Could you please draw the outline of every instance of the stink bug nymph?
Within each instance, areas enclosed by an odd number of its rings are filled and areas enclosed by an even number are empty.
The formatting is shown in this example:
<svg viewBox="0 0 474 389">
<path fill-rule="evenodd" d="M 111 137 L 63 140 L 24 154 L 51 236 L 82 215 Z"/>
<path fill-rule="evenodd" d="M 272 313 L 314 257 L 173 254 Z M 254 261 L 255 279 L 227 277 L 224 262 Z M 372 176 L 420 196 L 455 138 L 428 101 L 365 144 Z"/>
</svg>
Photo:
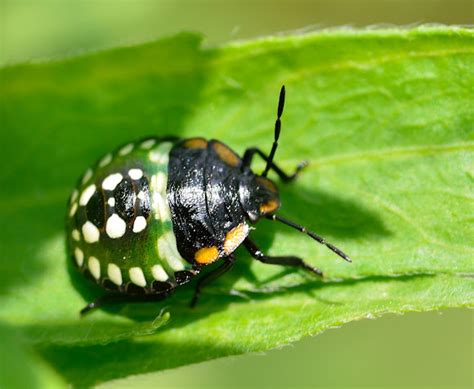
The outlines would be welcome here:
<svg viewBox="0 0 474 389">
<path fill-rule="evenodd" d="M 327 247 L 345 260 L 351 262 L 347 255 L 315 233 L 276 214 L 280 206 L 278 188 L 267 176 L 270 170 L 274 171 L 283 182 L 293 181 L 306 163 L 301 163 L 292 175 L 285 173 L 273 160 L 277 149 L 285 98 L 285 88 L 281 87 L 272 147 L 269 156 L 255 146 L 247 149 L 242 158 L 222 142 L 200 138 L 181 139 L 175 137 L 149 138 L 125 145 L 115 152 L 107 154 L 83 175 L 71 196 L 67 216 L 67 239 L 70 255 L 79 270 L 107 290 L 106 294 L 87 305 L 80 313 L 84 313 L 103 304 L 154 301 L 166 298 L 177 287 L 185 284 L 200 273 L 203 268 L 216 261 L 221 261 L 220 265 L 202 276 L 198 281 L 191 304 L 195 305 L 203 287 L 228 271 L 235 262 L 234 252 L 242 243 L 252 257 L 263 263 L 299 267 L 320 276 L 322 272 L 296 256 L 281 256 L 273 257 L 265 255 L 249 237 L 249 226 L 264 218 L 280 222 L 300 231 Z M 267 163 L 260 176 L 251 170 L 251 162 L 257 154 Z"/>
</svg>

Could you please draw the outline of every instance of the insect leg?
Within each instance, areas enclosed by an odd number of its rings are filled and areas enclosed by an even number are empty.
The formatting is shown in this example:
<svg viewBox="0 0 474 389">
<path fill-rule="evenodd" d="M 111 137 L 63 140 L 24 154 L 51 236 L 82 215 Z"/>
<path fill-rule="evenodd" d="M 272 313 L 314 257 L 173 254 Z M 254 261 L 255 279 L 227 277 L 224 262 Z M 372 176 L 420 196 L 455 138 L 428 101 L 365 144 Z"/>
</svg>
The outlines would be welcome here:
<svg viewBox="0 0 474 389">
<path fill-rule="evenodd" d="M 232 254 L 224 259 L 222 264 L 217 268 L 201 277 L 198 282 L 195 289 L 194 295 L 191 302 L 190 306 L 193 307 L 196 305 L 198 300 L 201 293 L 202 288 L 221 276 L 229 270 L 233 266 L 235 259 Z"/>
<path fill-rule="evenodd" d="M 298 267 L 311 272 L 320 276 L 323 276 L 321 270 L 310 265 L 303 261 L 301 258 L 293 256 L 267 256 L 263 254 L 253 241 L 248 238 L 246 238 L 243 243 L 245 247 L 253 257 L 261 262 L 269 264 Z"/>
<path fill-rule="evenodd" d="M 119 293 L 111 293 L 103 295 L 99 297 L 90 303 L 80 311 L 81 316 L 82 316 L 94 309 L 100 308 L 100 307 L 113 304 L 124 304 L 128 303 L 149 302 L 162 300 L 168 297 L 171 293 L 172 289 L 156 294 L 132 295 L 123 294 Z"/>
<path fill-rule="evenodd" d="M 303 168 L 304 168 L 308 165 L 308 161 L 303 161 L 299 163 L 295 170 L 291 175 L 286 173 L 272 161 L 267 157 L 263 151 L 255 147 L 253 147 L 246 150 L 243 157 L 243 166 L 250 167 L 253 157 L 257 154 L 265 161 L 268 163 L 270 160 L 270 168 L 278 175 L 281 180 L 285 182 L 289 182 L 295 179 Z"/>
</svg>

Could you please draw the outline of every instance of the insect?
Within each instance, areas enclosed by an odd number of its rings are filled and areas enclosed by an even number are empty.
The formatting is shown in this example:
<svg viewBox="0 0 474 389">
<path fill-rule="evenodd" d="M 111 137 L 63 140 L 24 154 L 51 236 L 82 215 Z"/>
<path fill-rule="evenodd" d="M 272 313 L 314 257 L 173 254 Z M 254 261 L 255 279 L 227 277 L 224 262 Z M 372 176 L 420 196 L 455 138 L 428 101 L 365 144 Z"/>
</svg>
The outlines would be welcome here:
<svg viewBox="0 0 474 389">
<path fill-rule="evenodd" d="M 249 237 L 250 226 L 264 218 L 277 221 L 302 232 L 322 244 L 347 261 L 352 262 L 347 255 L 315 233 L 276 214 L 280 206 L 279 192 L 274 182 L 266 177 L 272 169 L 284 183 L 294 180 L 307 163 L 301 162 L 292 174 L 285 173 L 273 160 L 277 149 L 285 98 L 285 86 L 280 91 L 273 143 L 269 156 L 255 146 L 247 149 L 242 158 L 222 142 L 200 138 L 181 139 L 176 137 L 150 138 L 127 144 L 113 153 L 107 154 L 83 175 L 70 198 L 67 217 L 67 238 L 70 255 L 79 270 L 108 291 L 83 308 L 81 314 L 106 304 L 163 300 L 176 288 L 185 284 L 195 277 L 209 264 L 220 261 L 219 265 L 198 280 L 191 306 L 195 306 L 203 287 L 222 275 L 232 267 L 235 261 L 234 252 L 242 243 L 252 257 L 263 263 L 297 267 L 321 276 L 322 272 L 296 256 L 266 256 Z M 252 172 L 251 163 L 256 155 L 266 161 L 266 167 L 260 176 Z"/>
</svg>

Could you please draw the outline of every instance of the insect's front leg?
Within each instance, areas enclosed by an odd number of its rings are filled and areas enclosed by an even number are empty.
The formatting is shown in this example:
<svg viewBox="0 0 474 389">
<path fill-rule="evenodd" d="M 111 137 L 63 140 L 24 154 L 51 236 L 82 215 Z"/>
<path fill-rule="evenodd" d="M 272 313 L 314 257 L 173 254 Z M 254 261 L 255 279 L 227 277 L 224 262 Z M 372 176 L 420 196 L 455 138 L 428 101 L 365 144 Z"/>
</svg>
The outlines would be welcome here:
<svg viewBox="0 0 474 389">
<path fill-rule="evenodd" d="M 231 255 L 223 259 L 223 263 L 218 267 L 212 271 L 206 274 L 200 278 L 196 286 L 194 295 L 190 305 L 192 308 L 196 305 L 198 300 L 201 293 L 202 288 L 221 276 L 229 270 L 234 265 L 235 259 L 233 255 Z"/>
</svg>

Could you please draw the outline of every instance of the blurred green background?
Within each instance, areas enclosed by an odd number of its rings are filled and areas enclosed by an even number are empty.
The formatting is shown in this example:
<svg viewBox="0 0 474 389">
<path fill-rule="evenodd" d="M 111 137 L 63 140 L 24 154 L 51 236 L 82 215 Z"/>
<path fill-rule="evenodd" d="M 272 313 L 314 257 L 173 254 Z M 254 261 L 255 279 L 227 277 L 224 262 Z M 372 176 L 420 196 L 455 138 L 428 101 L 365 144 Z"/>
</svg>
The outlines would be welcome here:
<svg viewBox="0 0 474 389">
<path fill-rule="evenodd" d="M 40 61 L 73 55 L 86 51 L 147 41 L 184 30 L 201 32 L 205 37 L 205 44 L 214 45 L 237 39 L 243 39 L 284 32 L 304 32 L 333 26 L 406 25 L 423 23 L 472 24 L 474 17 L 474 2 L 461 0 L 394 0 L 242 1 L 145 0 L 131 1 L 94 0 L 82 1 L 38 0 L 34 1 L 14 0 L 0 0 L 0 65 L 34 60 Z M 473 388 L 473 313 L 467 309 L 418 314 L 414 313 L 399 317 L 391 315 L 375 321 L 367 320 L 350 324 L 280 350 L 271 351 L 262 356 L 251 355 L 225 359 L 182 368 L 162 373 L 152 374 L 120 380 L 102 386 L 115 388 L 138 387 L 385 387 Z"/>
<path fill-rule="evenodd" d="M 0 63 L 9 63 L 35 59 L 49 59 L 107 47 L 137 43 L 185 30 L 200 32 L 205 35 L 207 44 L 216 44 L 228 41 L 284 32 L 307 31 L 333 26 L 408 25 L 427 23 L 458 24 L 472 24 L 474 20 L 474 2 L 469 0 L 245 0 L 83 0 L 0 0 L 0 29 L 1 36 Z"/>
</svg>

